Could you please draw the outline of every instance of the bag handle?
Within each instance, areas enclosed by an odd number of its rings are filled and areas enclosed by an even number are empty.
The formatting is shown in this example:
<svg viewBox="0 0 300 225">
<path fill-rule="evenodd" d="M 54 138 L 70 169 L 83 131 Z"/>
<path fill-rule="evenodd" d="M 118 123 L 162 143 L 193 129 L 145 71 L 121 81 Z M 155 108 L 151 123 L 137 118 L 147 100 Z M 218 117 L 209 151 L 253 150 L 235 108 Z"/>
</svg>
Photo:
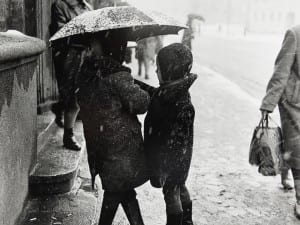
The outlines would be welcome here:
<svg viewBox="0 0 300 225">
<path fill-rule="evenodd" d="M 269 115 L 267 115 L 266 118 L 264 118 L 262 117 L 260 121 L 258 126 L 262 128 L 268 128 L 269 126 Z"/>
<path fill-rule="evenodd" d="M 261 118 L 260 122 L 259 123 L 259 127 L 264 128 L 269 128 L 269 121 L 272 121 L 275 125 L 279 127 L 278 123 L 273 119 L 272 118 L 268 113 L 266 117 L 267 118 Z"/>
</svg>

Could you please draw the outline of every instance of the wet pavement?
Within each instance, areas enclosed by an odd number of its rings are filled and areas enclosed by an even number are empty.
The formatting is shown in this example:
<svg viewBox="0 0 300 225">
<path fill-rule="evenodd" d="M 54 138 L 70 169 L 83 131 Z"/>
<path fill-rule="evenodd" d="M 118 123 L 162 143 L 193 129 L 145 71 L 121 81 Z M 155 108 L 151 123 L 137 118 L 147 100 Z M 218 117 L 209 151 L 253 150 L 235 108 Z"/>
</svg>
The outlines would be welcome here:
<svg viewBox="0 0 300 225">
<path fill-rule="evenodd" d="M 260 118 L 259 105 L 259 100 L 246 92 L 237 85 L 230 81 L 221 74 L 202 66 L 196 60 L 193 71 L 200 76 L 191 90 L 192 98 L 196 109 L 194 151 L 193 159 L 189 178 L 187 184 L 194 202 L 193 217 L 196 225 L 240 225 L 244 224 L 251 225 L 280 225 L 284 224 L 295 225 L 300 223 L 293 215 L 293 208 L 295 200 L 294 191 L 284 191 L 280 184 L 280 177 L 264 177 L 257 172 L 257 168 L 248 165 L 248 152 L 253 130 Z M 54 196 L 47 200 L 49 204 L 49 210 L 53 209 L 53 217 L 63 224 L 91 224 L 98 220 L 102 191 L 98 182 L 99 191 L 95 192 L 90 190 L 87 164 L 84 157 L 79 175 L 77 187 L 70 193 L 59 196 Z M 153 188 L 148 183 L 137 189 L 143 216 L 146 225 L 165 225 L 165 207 L 161 190 Z M 120 208 L 113 224 L 123 225 L 128 224 L 123 212 Z M 77 222 L 79 212 L 83 212 L 82 221 Z M 27 224 L 43 225 L 48 223 L 39 223 L 32 221 Z M 154 75 L 149 82 L 153 84 L 157 83 Z M 134 67 L 133 73 L 137 72 Z M 54 225 L 55 220 L 51 219 Z"/>
</svg>

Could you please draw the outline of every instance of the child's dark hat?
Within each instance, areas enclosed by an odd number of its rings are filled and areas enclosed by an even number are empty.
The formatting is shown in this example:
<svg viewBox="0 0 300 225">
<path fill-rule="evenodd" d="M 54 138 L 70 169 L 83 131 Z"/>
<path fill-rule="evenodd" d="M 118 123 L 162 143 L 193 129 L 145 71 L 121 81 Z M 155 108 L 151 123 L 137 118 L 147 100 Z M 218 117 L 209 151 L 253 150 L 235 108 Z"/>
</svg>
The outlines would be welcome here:
<svg viewBox="0 0 300 225">
<path fill-rule="evenodd" d="M 177 80 L 182 78 L 189 73 L 190 73 L 192 66 L 193 60 L 193 56 L 191 50 L 186 46 L 180 43 L 175 43 L 165 47 L 159 51 L 157 58 L 157 61 L 160 68 L 162 78 L 165 82 Z"/>
</svg>

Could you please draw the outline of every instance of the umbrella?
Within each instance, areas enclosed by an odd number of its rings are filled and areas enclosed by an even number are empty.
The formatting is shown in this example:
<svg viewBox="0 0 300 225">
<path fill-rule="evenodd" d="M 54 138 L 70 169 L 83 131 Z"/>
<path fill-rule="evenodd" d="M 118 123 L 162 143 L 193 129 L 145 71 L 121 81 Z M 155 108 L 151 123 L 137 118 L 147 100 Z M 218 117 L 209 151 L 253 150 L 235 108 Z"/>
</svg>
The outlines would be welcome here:
<svg viewBox="0 0 300 225">
<path fill-rule="evenodd" d="M 76 35 L 119 29 L 127 29 L 127 37 L 128 41 L 136 41 L 147 37 L 168 34 L 178 34 L 178 31 L 186 27 L 171 17 L 168 16 L 156 11 L 141 10 L 132 6 L 122 6 L 118 7 L 108 7 L 84 13 L 76 17 L 66 24 L 55 34 L 51 37 L 50 41 L 52 42 L 56 40 Z"/>
<path fill-rule="evenodd" d="M 205 21 L 204 17 L 201 16 L 201 15 L 193 13 L 192 13 L 188 15 L 188 17 L 190 20 L 197 19 L 195 20 Z"/>
</svg>

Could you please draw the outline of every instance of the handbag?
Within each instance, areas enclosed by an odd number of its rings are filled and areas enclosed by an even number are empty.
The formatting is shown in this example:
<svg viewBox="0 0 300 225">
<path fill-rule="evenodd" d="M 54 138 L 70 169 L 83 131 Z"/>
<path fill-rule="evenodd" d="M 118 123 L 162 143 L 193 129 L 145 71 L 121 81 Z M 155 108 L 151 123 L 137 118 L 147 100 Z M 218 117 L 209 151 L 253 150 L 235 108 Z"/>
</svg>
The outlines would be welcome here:
<svg viewBox="0 0 300 225">
<path fill-rule="evenodd" d="M 282 134 L 281 129 L 278 125 L 275 127 L 269 127 L 269 115 L 264 119 L 263 117 L 260 121 L 259 124 L 255 129 L 252 138 L 250 146 L 249 157 L 249 164 L 258 166 L 258 172 L 265 176 L 274 176 L 280 173 L 285 164 L 283 158 L 282 154 L 283 150 L 282 139 Z"/>
</svg>

